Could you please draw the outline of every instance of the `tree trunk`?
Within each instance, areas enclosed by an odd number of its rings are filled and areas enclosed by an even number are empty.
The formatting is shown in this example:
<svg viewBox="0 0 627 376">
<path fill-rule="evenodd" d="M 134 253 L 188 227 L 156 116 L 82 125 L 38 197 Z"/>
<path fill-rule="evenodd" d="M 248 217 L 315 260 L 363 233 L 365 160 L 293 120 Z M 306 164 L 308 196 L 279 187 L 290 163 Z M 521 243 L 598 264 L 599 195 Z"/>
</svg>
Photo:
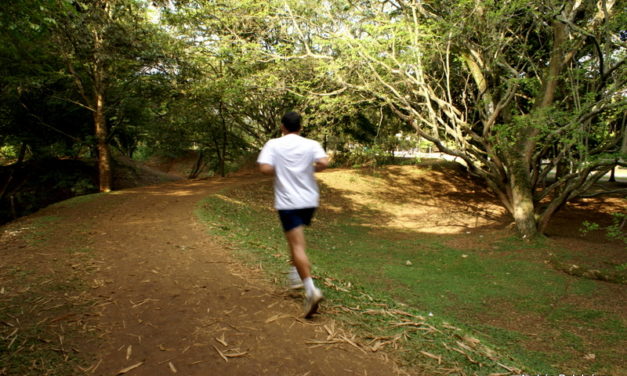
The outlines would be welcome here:
<svg viewBox="0 0 627 376">
<path fill-rule="evenodd" d="M 510 182 L 511 190 L 511 200 L 514 218 L 516 226 L 523 238 L 528 240 L 538 235 L 537 222 L 535 216 L 534 203 L 528 166 L 523 162 L 511 167 L 511 178 Z"/>
<path fill-rule="evenodd" d="M 104 110 L 104 95 L 98 91 L 95 95 L 96 96 L 95 107 L 93 115 L 94 116 L 95 132 L 97 141 L 99 180 L 99 188 L 100 192 L 110 192 L 112 183 L 111 162 L 111 157 L 109 148 L 107 144 L 107 131 Z"/>
<path fill-rule="evenodd" d="M 225 159 L 224 154 L 224 150 L 219 160 L 219 168 L 221 178 L 226 176 Z"/>
<path fill-rule="evenodd" d="M 201 151 L 199 151 L 197 158 L 188 177 L 188 179 L 193 179 L 197 178 L 205 164 L 204 163 L 204 153 Z"/>
<path fill-rule="evenodd" d="M 228 138 L 227 129 L 227 124 L 223 114 L 223 105 L 224 104 L 220 103 L 220 113 L 222 121 L 221 120 L 222 126 L 222 139 L 221 152 L 218 153 L 222 155 L 219 160 L 219 168 L 221 177 L 226 177 L 226 167 L 225 163 L 227 151 L 227 136 Z"/>
<path fill-rule="evenodd" d="M 105 65 L 102 59 L 104 45 L 103 36 L 99 30 L 93 30 L 94 42 L 94 56 L 93 81 L 93 94 L 94 104 L 93 112 L 98 154 L 99 184 L 99 192 L 110 192 L 112 184 L 111 161 L 110 151 L 107 142 L 108 133 L 105 116 L 105 82 L 106 70 Z M 103 3 L 106 12 L 107 5 Z"/>
<path fill-rule="evenodd" d="M 620 151 L 621 157 L 619 161 L 622 163 L 627 162 L 627 160 L 623 157 L 627 155 L 627 129 L 625 126 L 625 121 L 627 118 L 627 112 L 625 115 L 624 113 L 622 128 L 623 126 L 623 138 L 621 147 Z"/>
<path fill-rule="evenodd" d="M 533 198 L 534 187 L 532 185 L 530 173 L 530 164 L 536 144 L 535 139 L 539 132 L 538 128 L 531 126 L 521 130 L 518 146 L 518 159 L 513 154 L 514 165 L 510 167 L 513 212 L 516 225 L 523 238 L 527 240 L 541 234 L 535 214 L 535 206 Z M 548 108 L 553 104 L 556 90 L 558 86 L 560 73 L 563 67 L 564 55 L 563 47 L 566 40 L 566 26 L 561 22 L 556 20 L 553 24 L 553 43 L 549 65 L 544 78 L 543 86 L 535 105 L 536 110 Z M 561 172 L 557 170 L 558 178 Z M 542 228 L 547 227 L 544 222 Z"/>
<path fill-rule="evenodd" d="M 608 181 L 613 183 L 616 182 L 615 171 L 617 166 L 616 165 L 612 167 L 609 179 L 608 180 Z"/>
</svg>

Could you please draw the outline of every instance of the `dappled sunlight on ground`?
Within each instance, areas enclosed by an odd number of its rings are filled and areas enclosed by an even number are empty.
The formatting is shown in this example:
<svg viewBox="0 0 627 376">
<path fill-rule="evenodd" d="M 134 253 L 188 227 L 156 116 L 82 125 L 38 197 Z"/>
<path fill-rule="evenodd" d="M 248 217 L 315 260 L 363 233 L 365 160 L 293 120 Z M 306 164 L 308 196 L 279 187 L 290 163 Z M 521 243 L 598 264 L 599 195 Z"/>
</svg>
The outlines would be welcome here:
<svg viewBox="0 0 627 376">
<path fill-rule="evenodd" d="M 173 197 L 184 197 L 196 195 L 198 194 L 198 191 L 190 190 L 173 190 L 170 192 L 164 192 L 163 190 L 155 189 L 153 192 L 149 189 L 145 189 L 141 191 L 141 194 L 146 195 L 170 196 Z M 138 193 L 138 191 L 131 189 L 126 189 L 128 190 L 114 191 L 107 194 L 119 196 L 127 196 L 134 195 Z"/>
<path fill-rule="evenodd" d="M 317 175 L 323 190 L 322 199 L 324 208 L 332 212 L 347 210 L 354 210 L 357 216 L 368 218 L 368 222 L 373 226 L 415 231 L 424 233 L 443 234 L 463 233 L 473 229 L 494 225 L 503 221 L 507 214 L 502 206 L 484 191 L 482 187 L 473 183 L 459 172 L 421 169 L 414 166 L 393 166 L 373 171 L 365 170 L 333 170 Z M 441 200 L 445 195 L 447 200 Z"/>
</svg>

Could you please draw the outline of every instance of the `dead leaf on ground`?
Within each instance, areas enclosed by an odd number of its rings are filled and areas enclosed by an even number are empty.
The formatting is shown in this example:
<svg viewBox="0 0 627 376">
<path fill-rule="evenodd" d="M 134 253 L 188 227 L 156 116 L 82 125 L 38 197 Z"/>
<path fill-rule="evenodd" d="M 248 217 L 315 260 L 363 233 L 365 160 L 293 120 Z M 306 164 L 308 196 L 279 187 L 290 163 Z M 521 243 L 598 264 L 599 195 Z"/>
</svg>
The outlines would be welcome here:
<svg viewBox="0 0 627 376">
<path fill-rule="evenodd" d="M 247 352 L 231 351 L 227 352 L 225 352 L 224 355 L 228 358 L 232 358 L 241 357 L 247 354 Z"/>
<path fill-rule="evenodd" d="M 224 333 L 221 334 L 223 335 L 219 338 L 215 338 L 215 340 L 219 342 L 221 344 L 226 347 L 228 347 L 228 343 L 226 342 L 224 337 Z"/>
<path fill-rule="evenodd" d="M 215 349 L 225 362 L 228 362 L 228 358 L 214 345 L 212 345 L 214 349 Z"/>
<path fill-rule="evenodd" d="M 128 372 L 141 366 L 144 364 L 144 360 L 140 362 L 136 363 L 119 371 L 116 374 L 116 376 L 118 375 L 122 375 L 128 373 Z"/>
<path fill-rule="evenodd" d="M 98 359 L 100 360 L 93 366 L 92 365 L 91 373 L 95 373 L 95 372 L 99 366 L 102 362 L 102 359 Z"/>
<path fill-rule="evenodd" d="M 136 303 L 131 300 L 128 301 L 132 304 L 132 307 L 130 307 L 134 309 L 148 302 L 153 301 L 160 301 L 157 299 L 147 298 L 140 302 Z"/>
<path fill-rule="evenodd" d="M 386 343 L 387 342 L 377 341 L 376 341 L 372 347 L 371 345 L 371 351 L 374 352 L 375 352 L 382 348 Z"/>
<path fill-rule="evenodd" d="M 523 372 L 519 369 L 515 367 L 508 366 L 497 362 L 497 366 L 498 365 L 503 368 L 509 371 L 509 372 L 519 374 Z"/>
<path fill-rule="evenodd" d="M 268 318 L 265 322 L 266 324 L 279 320 L 279 319 L 291 317 L 291 315 L 283 314 L 278 314 Z"/>
<path fill-rule="evenodd" d="M 470 345 L 470 346 L 475 347 L 481 342 L 480 340 L 473 337 L 468 336 L 464 336 L 463 335 L 462 340 Z"/>
<path fill-rule="evenodd" d="M 332 322 L 330 327 L 325 324 L 323 327 L 327 332 L 330 338 L 335 336 L 335 326 Z"/>
<path fill-rule="evenodd" d="M 438 361 L 438 364 L 441 364 L 442 360 L 441 356 L 438 356 L 425 351 L 420 351 L 420 353 L 428 357 Z"/>
<path fill-rule="evenodd" d="M 175 367 L 172 362 L 168 362 L 169 367 L 172 372 L 173 373 L 177 373 L 177 369 Z"/>
</svg>

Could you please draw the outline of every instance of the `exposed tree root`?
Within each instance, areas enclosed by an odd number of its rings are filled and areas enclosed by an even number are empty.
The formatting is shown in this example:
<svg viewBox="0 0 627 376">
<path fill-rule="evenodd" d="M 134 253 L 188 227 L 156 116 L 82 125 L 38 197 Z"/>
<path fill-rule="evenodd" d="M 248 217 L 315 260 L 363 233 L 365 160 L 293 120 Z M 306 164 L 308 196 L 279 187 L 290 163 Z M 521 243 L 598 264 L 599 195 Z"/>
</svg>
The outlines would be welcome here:
<svg viewBox="0 0 627 376">
<path fill-rule="evenodd" d="M 623 272 L 618 272 L 604 271 L 597 269 L 588 268 L 569 262 L 565 262 L 558 260 L 554 254 L 549 254 L 549 259 L 546 261 L 555 269 L 576 277 L 584 278 L 622 284 L 627 284 L 627 273 Z"/>
</svg>

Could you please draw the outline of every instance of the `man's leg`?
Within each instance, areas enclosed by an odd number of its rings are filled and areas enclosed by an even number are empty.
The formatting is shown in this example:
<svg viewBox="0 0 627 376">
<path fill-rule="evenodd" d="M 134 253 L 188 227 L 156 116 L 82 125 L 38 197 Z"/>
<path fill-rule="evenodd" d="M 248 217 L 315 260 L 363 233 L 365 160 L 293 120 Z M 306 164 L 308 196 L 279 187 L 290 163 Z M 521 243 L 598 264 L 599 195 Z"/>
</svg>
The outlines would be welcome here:
<svg viewBox="0 0 627 376">
<path fill-rule="evenodd" d="M 301 225 L 289 231 L 285 232 L 291 256 L 292 263 L 296 268 L 302 280 L 306 278 L 311 277 L 309 261 L 305 251 L 306 247 L 306 243 L 304 233 L 304 226 Z"/>
<path fill-rule="evenodd" d="M 299 226 L 286 232 L 285 233 L 290 251 L 293 264 L 296 267 L 305 287 L 306 298 L 305 303 L 305 317 L 309 317 L 317 311 L 319 303 L 323 298 L 321 291 L 316 288 L 311 277 L 311 267 L 305 251 L 306 245 L 304 234 L 304 226 Z"/>
</svg>

